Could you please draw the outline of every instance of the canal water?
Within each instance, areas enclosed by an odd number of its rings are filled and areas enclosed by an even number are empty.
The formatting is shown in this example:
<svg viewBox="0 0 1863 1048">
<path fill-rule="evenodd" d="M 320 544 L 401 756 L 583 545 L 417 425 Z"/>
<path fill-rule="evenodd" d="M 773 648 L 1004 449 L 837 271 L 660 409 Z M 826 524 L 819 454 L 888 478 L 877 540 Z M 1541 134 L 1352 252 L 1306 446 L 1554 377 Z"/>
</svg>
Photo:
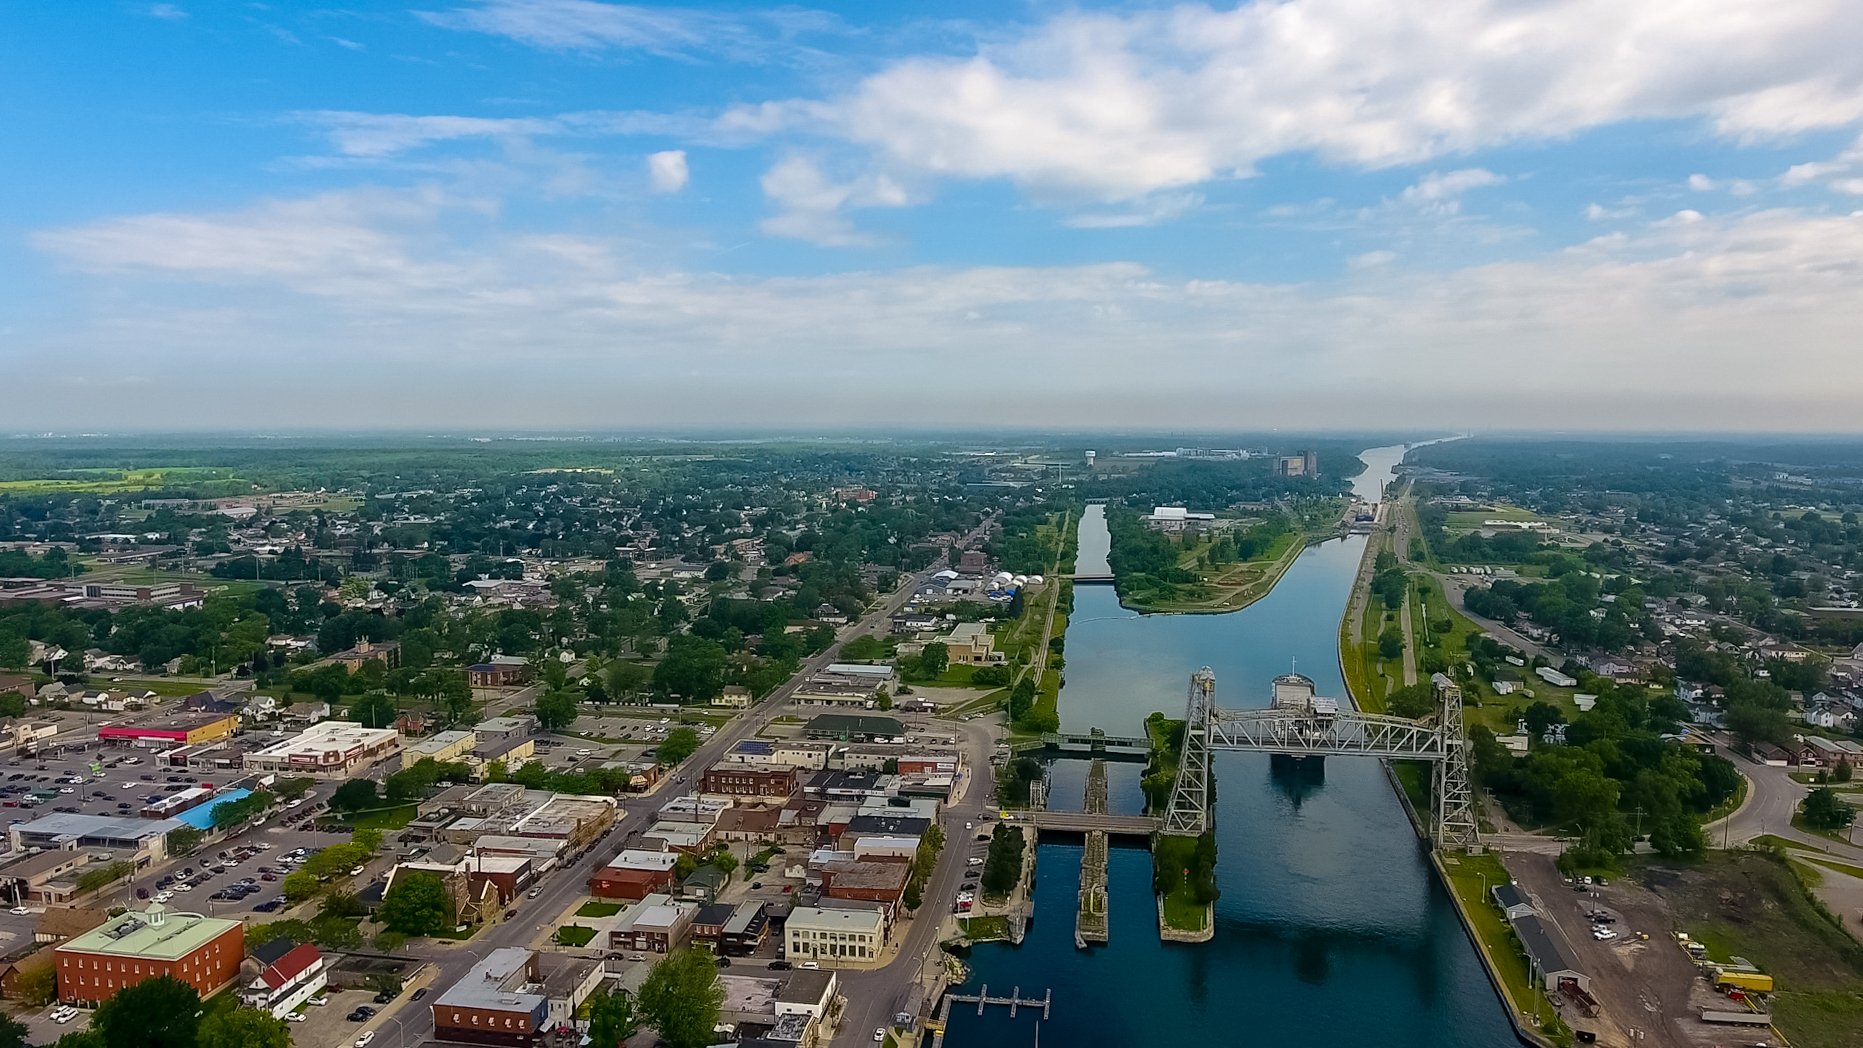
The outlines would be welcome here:
<svg viewBox="0 0 1863 1048">
<path fill-rule="evenodd" d="M 1039 1040 L 1050 1045 L 1262 1045 L 1487 1048 L 1513 1043 L 1511 1028 L 1452 909 L 1377 762 L 1333 759 L 1320 774 L 1282 773 L 1264 755 L 1216 755 L 1219 901 L 1215 939 L 1195 946 L 1159 942 L 1147 850 L 1115 846 L 1110 859 L 1111 942 L 1084 952 L 1074 947 L 1073 926 L 1081 848 L 1077 843 L 1044 843 L 1039 851 L 1035 918 L 1021 947 L 988 943 L 973 951 L 970 991 L 987 982 L 993 994 L 1020 986 L 1026 998 L 1054 990 L 1053 1016 L 1040 1025 Z M 1234 707 L 1267 705 L 1270 678 L 1292 668 L 1315 679 L 1322 695 L 1343 695 L 1336 644 L 1340 619 L 1364 546 L 1360 536 L 1307 549 L 1268 597 L 1236 613 L 1212 616 L 1142 616 L 1121 608 L 1111 586 L 1078 586 L 1068 632 L 1061 716 L 1070 731 L 1098 726 L 1113 734 L 1141 735 L 1143 717 L 1156 709 L 1181 717 L 1190 673 L 1207 664 L 1217 675 L 1219 703 Z M 1036 1044 L 1038 1013 L 991 1009 L 982 1016 L 955 1005 L 946 1043 L 959 1048 L 1001 1048 Z M 1356 493 L 1376 501 L 1404 448 L 1367 450 Z M 1079 571 L 1091 571 L 1107 552 L 1103 514 L 1091 506 L 1081 528 Z M 1063 761 L 1054 766 L 1053 807 L 1078 808 L 1086 762 Z M 1141 810 L 1137 765 L 1110 764 L 1112 803 L 1118 813 Z"/>
</svg>

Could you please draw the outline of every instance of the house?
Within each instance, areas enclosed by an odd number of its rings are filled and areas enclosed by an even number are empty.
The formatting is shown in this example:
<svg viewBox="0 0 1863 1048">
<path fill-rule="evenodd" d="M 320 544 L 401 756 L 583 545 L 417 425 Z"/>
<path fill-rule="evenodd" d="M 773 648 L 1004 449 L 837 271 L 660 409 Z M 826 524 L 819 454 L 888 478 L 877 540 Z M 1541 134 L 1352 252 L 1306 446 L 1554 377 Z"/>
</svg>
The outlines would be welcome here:
<svg viewBox="0 0 1863 1048">
<path fill-rule="evenodd" d="M 248 1006 L 267 1011 L 276 1018 L 282 1018 L 324 989 L 328 982 L 328 966 L 317 946 L 308 943 L 298 944 L 281 937 L 256 946 L 244 966 L 246 981 L 240 996 Z"/>
<path fill-rule="evenodd" d="M 66 941 L 100 926 L 109 918 L 106 910 L 87 907 L 50 906 L 41 914 L 34 933 L 34 941 L 41 944 L 57 943 Z"/>
<path fill-rule="evenodd" d="M 740 709 L 748 708 L 752 703 L 753 697 L 749 689 L 738 685 L 725 686 L 720 694 L 710 701 L 713 707 Z"/>
<path fill-rule="evenodd" d="M 1590 993 L 1591 978 L 1578 969 L 1565 949 L 1553 938 L 1558 933 L 1549 931 L 1540 917 L 1534 914 L 1527 914 L 1512 919 L 1510 923 L 1527 956 L 1531 974 L 1547 993 L 1556 993 L 1567 986 Z"/>
<path fill-rule="evenodd" d="M 13 693 L 19 694 L 29 702 L 33 701 L 37 696 L 37 690 L 32 677 L 14 674 L 0 674 L 0 694 Z"/>
</svg>

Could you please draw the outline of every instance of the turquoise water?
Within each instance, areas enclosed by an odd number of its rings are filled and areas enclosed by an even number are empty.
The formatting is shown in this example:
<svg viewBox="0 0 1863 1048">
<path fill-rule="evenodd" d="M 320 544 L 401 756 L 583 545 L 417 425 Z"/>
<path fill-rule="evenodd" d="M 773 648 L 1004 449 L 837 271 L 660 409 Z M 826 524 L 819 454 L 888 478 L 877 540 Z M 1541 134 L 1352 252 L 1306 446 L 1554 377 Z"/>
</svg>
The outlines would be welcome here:
<svg viewBox="0 0 1863 1048">
<path fill-rule="evenodd" d="M 1039 852 L 1035 920 L 1022 947 L 988 944 L 973 953 L 971 987 L 987 982 L 995 993 L 1019 985 L 1026 997 L 1054 989 L 1054 1014 L 1038 1034 L 1047 1045 L 1357 1045 L 1480 1048 L 1514 1043 L 1510 1027 L 1480 965 L 1377 763 L 1332 759 L 1318 776 L 1278 772 L 1264 755 L 1217 755 L 1220 902 L 1215 940 L 1201 945 L 1165 945 L 1157 937 L 1147 851 L 1115 847 L 1110 861 L 1111 943 L 1089 951 L 1075 950 L 1072 933 L 1080 850 L 1077 844 L 1044 844 Z M 1136 734 L 1151 710 L 1181 715 L 1190 672 L 1212 666 L 1224 706 L 1265 706 L 1269 680 L 1293 666 L 1316 681 L 1323 695 L 1343 694 L 1335 644 L 1339 620 L 1365 541 L 1357 537 L 1313 547 L 1300 557 L 1271 595 L 1242 611 L 1224 616 L 1141 616 L 1120 608 L 1111 586 L 1078 586 L 1068 634 L 1061 714 L 1070 730 L 1098 726 L 1113 734 Z M 955 1006 L 946 1043 L 957 1048 L 1033 1045 L 1038 1016 Z M 1085 763 L 1060 762 L 1054 769 L 1054 806 L 1079 807 Z M 1110 765 L 1114 810 L 1138 811 L 1137 765 Z M 1373 498 L 1400 449 L 1380 449 L 1358 488 Z M 1104 554 L 1104 528 L 1083 520 L 1082 555 Z"/>
</svg>

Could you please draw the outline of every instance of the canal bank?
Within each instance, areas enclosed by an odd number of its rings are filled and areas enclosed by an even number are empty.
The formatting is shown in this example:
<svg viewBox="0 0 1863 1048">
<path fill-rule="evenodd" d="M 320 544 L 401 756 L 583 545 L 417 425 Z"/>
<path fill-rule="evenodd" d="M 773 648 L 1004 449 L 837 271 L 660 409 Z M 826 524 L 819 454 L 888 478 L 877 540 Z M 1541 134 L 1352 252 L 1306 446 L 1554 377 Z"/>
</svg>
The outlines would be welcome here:
<svg viewBox="0 0 1863 1048">
<path fill-rule="evenodd" d="M 1288 771 L 1262 755 L 1218 754 L 1216 825 L 1220 856 L 1214 939 L 1192 947 L 1159 941 L 1149 852 L 1114 841 L 1106 857 L 1109 943 L 1079 951 L 1074 942 L 1083 846 L 1061 841 L 1041 844 L 1033 891 L 1036 916 L 1021 947 L 987 943 L 973 951 L 971 985 L 1021 986 L 1024 994 L 1055 989 L 1053 1012 L 1040 1035 L 1050 1043 L 1125 1045 L 1227 1041 L 1488 1048 L 1514 1035 L 1456 912 L 1375 761 L 1337 760 L 1314 772 Z M 1322 694 L 1342 695 L 1336 631 L 1365 540 L 1354 537 L 1321 543 L 1303 551 L 1273 591 L 1246 609 L 1222 616 L 1142 615 L 1120 607 L 1110 586 L 1078 586 L 1067 638 L 1067 683 L 1059 709 L 1065 729 L 1141 736 L 1150 711 L 1180 717 L 1190 672 L 1212 666 L 1224 705 L 1265 706 L 1271 677 L 1293 668 L 1314 678 Z M 947 1044 L 986 1047 L 1034 1044 L 1034 1019 L 956 1009 Z M 1136 812 L 1143 801 L 1135 765 L 1109 765 L 1108 800 L 1112 812 Z M 1086 762 L 1056 764 L 1050 804 L 1057 809 L 1082 807 Z M 1078 571 L 1105 554 L 1105 528 L 1082 520 Z M 1374 498 L 1402 449 L 1391 449 L 1367 472 Z"/>
</svg>

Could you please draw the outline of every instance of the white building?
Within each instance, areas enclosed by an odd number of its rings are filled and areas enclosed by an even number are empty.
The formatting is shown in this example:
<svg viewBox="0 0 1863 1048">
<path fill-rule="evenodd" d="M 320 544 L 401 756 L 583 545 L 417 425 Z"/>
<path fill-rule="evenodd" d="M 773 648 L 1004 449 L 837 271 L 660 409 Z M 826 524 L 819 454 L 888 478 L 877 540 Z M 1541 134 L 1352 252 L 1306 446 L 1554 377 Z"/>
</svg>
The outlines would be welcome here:
<svg viewBox="0 0 1863 1048">
<path fill-rule="evenodd" d="M 326 987 L 328 975 L 327 965 L 319 950 L 312 944 L 293 944 L 287 939 L 276 939 L 252 948 L 249 968 L 256 964 L 258 973 L 248 980 L 241 996 L 249 1006 L 267 1011 L 276 1018 L 283 1018 Z"/>
<path fill-rule="evenodd" d="M 314 725 L 298 735 L 245 755 L 245 768 L 254 771 L 270 771 L 330 778 L 347 778 L 399 752 L 401 734 L 394 728 L 368 728 L 354 721 L 326 721 Z"/>
<path fill-rule="evenodd" d="M 885 944 L 885 916 L 879 909 L 846 908 L 796 907 L 786 922 L 786 955 L 790 960 L 826 958 L 836 960 L 870 961 L 877 960 Z"/>
</svg>

